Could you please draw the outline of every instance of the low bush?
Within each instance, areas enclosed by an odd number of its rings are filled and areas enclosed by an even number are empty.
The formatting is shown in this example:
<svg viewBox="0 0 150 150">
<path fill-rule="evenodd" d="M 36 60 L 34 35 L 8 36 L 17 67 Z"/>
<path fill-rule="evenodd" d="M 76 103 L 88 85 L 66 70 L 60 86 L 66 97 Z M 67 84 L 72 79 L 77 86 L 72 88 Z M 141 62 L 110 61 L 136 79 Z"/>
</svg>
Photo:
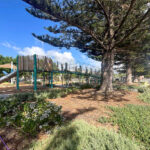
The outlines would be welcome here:
<svg viewBox="0 0 150 150">
<path fill-rule="evenodd" d="M 53 126 L 58 125 L 59 125 L 63 122 L 63 118 L 61 114 L 61 107 L 54 104 L 50 102 L 46 102 L 45 99 L 45 97 L 40 95 L 40 96 L 36 94 L 21 94 L 13 96 L 12 96 L 6 99 L 1 99 L 0 102 L 0 125 L 1 127 L 8 126 L 6 127 L 12 126 L 16 127 L 22 131 L 23 133 L 27 133 L 27 135 L 31 135 L 32 136 L 36 135 L 39 131 L 46 131 L 50 130 Z"/>
<path fill-rule="evenodd" d="M 136 85 L 128 85 L 128 89 L 138 89 L 138 86 Z"/>
<path fill-rule="evenodd" d="M 36 94 L 40 97 L 41 96 L 46 98 L 53 99 L 61 97 L 64 97 L 68 95 L 68 94 L 75 93 L 80 89 L 76 88 L 65 88 L 63 89 L 52 89 L 48 91 L 40 92 L 39 92 Z"/>
<path fill-rule="evenodd" d="M 144 92 L 139 95 L 138 98 L 142 101 L 148 103 L 150 103 L 150 89 L 148 87 L 145 91 L 144 89 Z"/>
<path fill-rule="evenodd" d="M 80 85 L 80 89 L 82 90 L 85 89 L 89 89 L 94 87 L 90 84 L 82 84 L 84 85 Z"/>
<path fill-rule="evenodd" d="M 60 130 L 56 131 L 47 138 L 42 141 L 35 142 L 31 147 L 30 150 L 77 150 L 138 150 L 141 148 L 140 147 L 136 145 L 133 141 L 126 138 L 126 137 L 116 133 L 112 131 L 107 131 L 106 129 L 102 128 L 97 128 L 86 123 L 87 122 L 80 121 L 76 121 L 74 122 L 61 128 Z"/>
<path fill-rule="evenodd" d="M 114 84 L 113 87 L 115 90 L 129 90 L 127 85 L 123 84 Z"/>
<path fill-rule="evenodd" d="M 101 123 L 105 123 L 108 122 L 112 124 L 113 125 L 118 125 L 119 127 L 119 131 L 123 134 L 130 138 L 131 139 L 136 139 L 137 142 L 140 143 L 145 146 L 147 150 L 149 150 L 150 148 L 150 107 L 148 106 L 143 106 L 127 105 L 127 106 L 122 108 L 116 107 L 109 107 L 113 112 L 110 118 L 101 117 L 99 120 Z"/>
<path fill-rule="evenodd" d="M 149 88 L 147 87 L 141 86 L 139 88 L 138 86 L 138 91 L 139 93 L 143 93 Z"/>
<path fill-rule="evenodd" d="M 98 90 L 100 89 L 100 85 L 96 85 L 95 89 Z"/>
<path fill-rule="evenodd" d="M 133 85 L 119 84 L 114 84 L 113 86 L 115 90 L 123 90 L 128 91 L 126 90 L 132 91 L 136 91 L 140 93 L 144 93 L 144 91 L 149 87 L 141 86 L 143 85 L 136 86 L 138 85 Z"/>
</svg>

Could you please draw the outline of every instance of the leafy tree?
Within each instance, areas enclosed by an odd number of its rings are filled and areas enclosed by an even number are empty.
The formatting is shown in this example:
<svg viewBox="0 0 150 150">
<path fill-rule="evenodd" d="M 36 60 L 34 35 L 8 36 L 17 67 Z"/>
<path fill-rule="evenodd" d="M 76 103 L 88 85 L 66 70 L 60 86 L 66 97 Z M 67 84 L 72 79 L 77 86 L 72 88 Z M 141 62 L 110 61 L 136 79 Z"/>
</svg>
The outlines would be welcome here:
<svg viewBox="0 0 150 150">
<path fill-rule="evenodd" d="M 80 49 L 84 52 L 86 52 L 90 50 L 89 54 L 93 53 L 102 57 L 102 81 L 101 90 L 108 92 L 113 90 L 112 86 L 113 72 L 114 58 L 118 51 L 117 47 L 121 44 L 130 36 L 136 31 L 140 32 L 149 28 L 149 12 L 150 14 L 149 4 L 150 0 L 88 0 L 28 0 L 22 0 L 34 7 L 27 9 L 27 11 L 38 18 L 50 20 L 56 23 L 58 25 L 54 26 L 50 25 L 50 27 L 46 28 L 50 32 L 59 35 L 54 37 L 51 35 L 45 35 L 39 36 L 32 34 L 37 38 L 54 46 L 70 48 L 71 47 L 76 47 Z M 91 47 L 94 45 L 95 47 Z"/>
</svg>

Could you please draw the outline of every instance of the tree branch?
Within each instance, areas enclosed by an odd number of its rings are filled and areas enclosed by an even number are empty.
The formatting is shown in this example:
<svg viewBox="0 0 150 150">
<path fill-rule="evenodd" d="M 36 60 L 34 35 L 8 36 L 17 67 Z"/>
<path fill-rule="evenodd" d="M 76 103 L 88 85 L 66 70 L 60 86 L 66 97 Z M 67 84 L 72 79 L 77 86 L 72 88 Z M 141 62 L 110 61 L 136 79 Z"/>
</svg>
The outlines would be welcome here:
<svg viewBox="0 0 150 150">
<path fill-rule="evenodd" d="M 150 9 L 149 8 L 145 14 L 133 28 L 129 30 L 127 34 L 118 42 L 115 44 L 114 45 L 112 49 L 116 47 L 117 45 L 121 43 L 133 33 L 142 23 L 145 18 L 146 20 L 147 15 L 150 13 Z"/>
<path fill-rule="evenodd" d="M 40 4 L 35 2 L 34 4 L 32 1 L 28 0 L 22 0 L 29 4 L 32 5 L 34 5 L 34 8 L 36 8 L 43 11 L 44 12 L 51 15 L 52 16 L 53 16 L 58 19 L 68 23 L 69 25 L 74 26 L 85 32 L 90 35 L 99 43 L 102 48 L 106 49 L 106 48 L 103 43 L 103 42 L 99 40 L 99 39 L 95 34 L 94 32 L 89 29 L 86 28 L 82 26 L 77 23 L 77 19 L 75 22 L 71 20 L 69 20 L 69 16 L 66 17 L 66 16 L 62 14 L 62 11 L 60 15 L 58 11 L 57 15 L 56 13 L 52 13 L 54 12 L 49 8 L 45 9 L 43 6 L 42 8 Z"/>
<path fill-rule="evenodd" d="M 123 18 L 121 22 L 120 23 L 120 24 L 118 28 L 115 32 L 113 36 L 113 38 L 117 35 L 119 31 L 122 27 L 127 18 L 131 11 L 135 2 L 137 1 L 135 0 L 131 0 L 130 6 L 126 14 Z"/>
<path fill-rule="evenodd" d="M 99 6 L 103 11 L 104 12 L 104 16 L 105 16 L 108 23 L 109 25 L 109 20 L 107 12 L 105 8 L 102 4 L 100 0 L 95 0 Z"/>
</svg>

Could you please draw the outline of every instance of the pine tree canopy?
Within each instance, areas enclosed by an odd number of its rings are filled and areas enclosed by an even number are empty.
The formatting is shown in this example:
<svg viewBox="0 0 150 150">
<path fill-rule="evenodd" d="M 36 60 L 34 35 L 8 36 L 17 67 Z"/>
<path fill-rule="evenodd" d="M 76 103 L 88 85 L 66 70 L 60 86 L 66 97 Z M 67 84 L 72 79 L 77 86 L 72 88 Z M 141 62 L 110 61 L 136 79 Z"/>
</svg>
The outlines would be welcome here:
<svg viewBox="0 0 150 150">
<path fill-rule="evenodd" d="M 33 35 L 37 38 L 56 47 L 65 47 L 69 49 L 70 47 L 74 47 L 78 49 L 82 52 L 87 54 L 91 58 L 102 61 L 101 70 L 102 71 L 101 78 L 101 90 L 107 93 L 113 91 L 113 87 L 112 83 L 113 79 L 113 68 L 115 60 L 115 56 L 121 53 L 126 56 L 130 54 L 134 57 L 132 50 L 136 53 L 142 52 L 137 48 L 133 49 L 137 44 L 140 45 L 140 41 L 148 32 L 150 28 L 150 0 L 22 0 L 31 5 L 31 8 L 28 8 L 27 11 L 34 16 L 42 19 L 46 19 L 51 21 L 55 23 L 55 25 L 51 24 L 47 27 L 44 28 L 51 33 L 50 34 L 42 35 L 37 35 L 34 33 Z"/>
<path fill-rule="evenodd" d="M 106 50 L 115 48 L 119 45 L 123 43 L 128 37 L 132 35 L 149 29 L 149 23 L 150 11 L 149 4 L 150 0 L 23 0 L 32 6 L 32 8 L 28 8 L 27 11 L 38 18 L 50 20 L 56 23 L 56 27 L 51 25 L 45 29 L 52 33 L 56 34 L 58 36 L 52 36 L 52 34 L 48 35 L 44 35 L 38 36 L 36 34 L 32 34 L 37 38 L 54 46 L 61 47 L 67 47 L 65 48 L 75 47 L 79 49 L 83 52 L 95 53 L 96 55 L 101 54 L 102 50 Z M 137 39 L 137 36 L 133 37 Z M 91 52 L 93 51 L 99 51 L 97 52 Z"/>
</svg>

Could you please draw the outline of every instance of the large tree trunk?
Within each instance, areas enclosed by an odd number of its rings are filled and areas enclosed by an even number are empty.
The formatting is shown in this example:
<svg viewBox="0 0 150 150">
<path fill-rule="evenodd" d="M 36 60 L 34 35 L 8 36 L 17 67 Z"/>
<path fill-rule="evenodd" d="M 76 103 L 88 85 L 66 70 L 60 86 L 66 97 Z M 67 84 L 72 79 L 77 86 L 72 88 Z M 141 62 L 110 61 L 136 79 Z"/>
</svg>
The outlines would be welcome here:
<svg viewBox="0 0 150 150">
<path fill-rule="evenodd" d="M 102 63 L 102 67 L 101 72 L 102 70 L 101 77 L 101 86 L 100 90 L 103 92 L 107 92 L 105 93 L 111 92 L 113 91 L 113 87 L 112 83 L 113 79 L 113 73 L 114 57 L 114 52 L 115 54 L 114 50 L 110 51 L 105 52 L 104 56 L 103 54 Z"/>
<path fill-rule="evenodd" d="M 106 49 L 105 49 L 102 60 L 102 65 L 101 84 L 100 90 L 106 94 L 113 91 L 113 83 L 112 85 L 113 79 L 113 73 L 114 59 L 115 49 L 113 48 L 114 46 L 114 40 L 113 38 L 114 34 L 114 30 L 113 28 L 115 24 L 114 23 L 114 16 L 111 12 L 110 10 L 109 15 L 109 31 L 107 37 L 108 39 L 109 37 L 109 42 Z"/>
<path fill-rule="evenodd" d="M 127 66 L 126 71 L 126 84 L 132 84 L 132 64 L 131 59 L 129 59 L 126 66 Z"/>
</svg>

